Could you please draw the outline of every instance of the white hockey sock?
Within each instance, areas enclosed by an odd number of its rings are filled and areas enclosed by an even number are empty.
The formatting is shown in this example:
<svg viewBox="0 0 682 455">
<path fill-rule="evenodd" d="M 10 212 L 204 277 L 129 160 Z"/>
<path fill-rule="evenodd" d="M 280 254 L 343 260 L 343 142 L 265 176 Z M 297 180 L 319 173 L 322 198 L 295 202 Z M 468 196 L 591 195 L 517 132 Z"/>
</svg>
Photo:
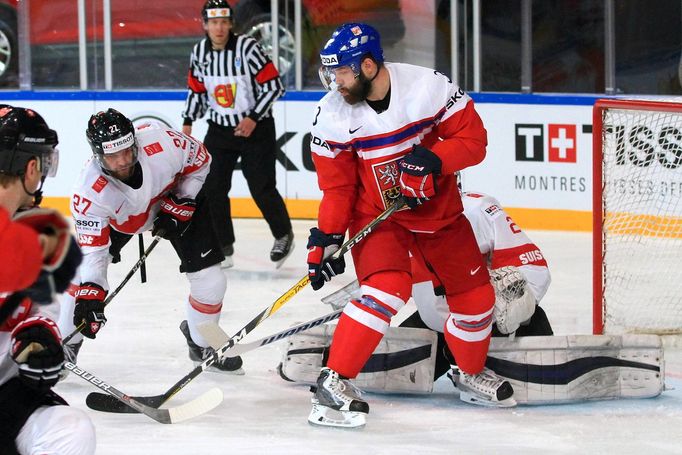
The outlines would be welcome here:
<svg viewBox="0 0 682 455">
<path fill-rule="evenodd" d="M 190 296 L 186 304 L 187 306 L 187 320 L 191 338 L 194 343 L 202 347 L 208 347 L 210 344 L 200 333 L 196 328 L 199 324 L 208 322 L 218 324 L 220 317 L 220 311 L 222 307 L 222 303 L 211 305 L 203 304 L 197 305 L 197 301 Z M 198 307 L 202 310 L 197 309 Z"/>
</svg>

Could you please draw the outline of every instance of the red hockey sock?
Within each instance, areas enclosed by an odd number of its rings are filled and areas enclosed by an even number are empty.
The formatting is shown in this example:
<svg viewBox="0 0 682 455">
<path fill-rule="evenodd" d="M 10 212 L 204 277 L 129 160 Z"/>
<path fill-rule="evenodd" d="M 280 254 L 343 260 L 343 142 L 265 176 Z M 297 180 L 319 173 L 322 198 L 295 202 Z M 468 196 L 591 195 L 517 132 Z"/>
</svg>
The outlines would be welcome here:
<svg viewBox="0 0 682 455">
<path fill-rule="evenodd" d="M 488 351 L 491 337 L 489 333 L 486 338 L 480 341 L 466 341 L 451 334 L 446 330 L 444 334 L 448 347 L 453 354 L 459 369 L 469 374 L 475 374 L 479 373 L 483 370 Z"/>
<path fill-rule="evenodd" d="M 341 375 L 350 378 L 355 378 L 376 348 L 384 335 L 360 323 L 343 313 L 335 330 L 332 344 L 330 347 L 330 352 L 327 366 L 337 372 Z"/>
<path fill-rule="evenodd" d="M 444 332 L 445 340 L 455 359 L 459 368 L 469 374 L 479 374 L 483 369 L 485 364 L 491 336 L 493 307 L 495 298 L 494 291 L 491 285 L 487 283 L 464 293 L 451 296 L 447 296 L 451 314 L 446 322 Z"/>
</svg>

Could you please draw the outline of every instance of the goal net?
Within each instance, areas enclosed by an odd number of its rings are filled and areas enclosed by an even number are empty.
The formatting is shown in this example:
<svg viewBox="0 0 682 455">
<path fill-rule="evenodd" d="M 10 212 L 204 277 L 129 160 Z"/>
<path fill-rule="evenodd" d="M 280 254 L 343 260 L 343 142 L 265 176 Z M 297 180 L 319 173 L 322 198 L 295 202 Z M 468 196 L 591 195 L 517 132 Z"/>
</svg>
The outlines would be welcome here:
<svg viewBox="0 0 682 455">
<path fill-rule="evenodd" d="M 636 100 L 597 100 L 593 113 L 593 212 L 594 216 L 593 233 L 593 333 L 652 333 L 663 334 L 682 333 L 682 102 Z"/>
</svg>

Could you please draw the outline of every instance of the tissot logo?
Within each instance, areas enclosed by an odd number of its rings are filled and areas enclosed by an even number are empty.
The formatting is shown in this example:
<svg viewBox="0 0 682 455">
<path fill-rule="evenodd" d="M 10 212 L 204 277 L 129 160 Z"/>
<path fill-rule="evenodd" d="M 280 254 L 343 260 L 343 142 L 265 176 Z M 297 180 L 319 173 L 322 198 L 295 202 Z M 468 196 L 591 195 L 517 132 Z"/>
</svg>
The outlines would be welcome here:
<svg viewBox="0 0 682 455">
<path fill-rule="evenodd" d="M 547 124 L 547 159 L 545 159 L 545 130 L 543 124 L 515 124 L 515 149 L 516 161 L 545 161 L 563 163 L 577 163 L 577 154 L 576 125 L 566 124 Z"/>
</svg>

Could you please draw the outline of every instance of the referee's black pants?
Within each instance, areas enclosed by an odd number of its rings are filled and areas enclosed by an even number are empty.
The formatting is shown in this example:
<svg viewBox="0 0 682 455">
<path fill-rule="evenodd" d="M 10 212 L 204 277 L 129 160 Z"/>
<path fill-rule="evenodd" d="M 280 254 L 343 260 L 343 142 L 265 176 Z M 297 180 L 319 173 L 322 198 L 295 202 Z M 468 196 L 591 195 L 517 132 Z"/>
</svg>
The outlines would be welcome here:
<svg viewBox="0 0 682 455">
<path fill-rule="evenodd" d="M 214 229 L 223 248 L 234 243 L 235 238 L 231 215 L 229 192 L 231 188 L 233 172 L 237 162 L 241 157 L 241 168 L 248 185 L 251 195 L 267 222 L 274 238 L 281 238 L 292 230 L 290 218 L 283 200 L 276 187 L 276 176 L 275 169 L 277 148 L 274 119 L 268 118 L 258 122 L 249 138 L 234 136 L 234 128 L 220 126 L 210 121 L 204 143 L 212 158 L 211 168 L 204 186 L 204 191 L 208 200 Z"/>
</svg>

